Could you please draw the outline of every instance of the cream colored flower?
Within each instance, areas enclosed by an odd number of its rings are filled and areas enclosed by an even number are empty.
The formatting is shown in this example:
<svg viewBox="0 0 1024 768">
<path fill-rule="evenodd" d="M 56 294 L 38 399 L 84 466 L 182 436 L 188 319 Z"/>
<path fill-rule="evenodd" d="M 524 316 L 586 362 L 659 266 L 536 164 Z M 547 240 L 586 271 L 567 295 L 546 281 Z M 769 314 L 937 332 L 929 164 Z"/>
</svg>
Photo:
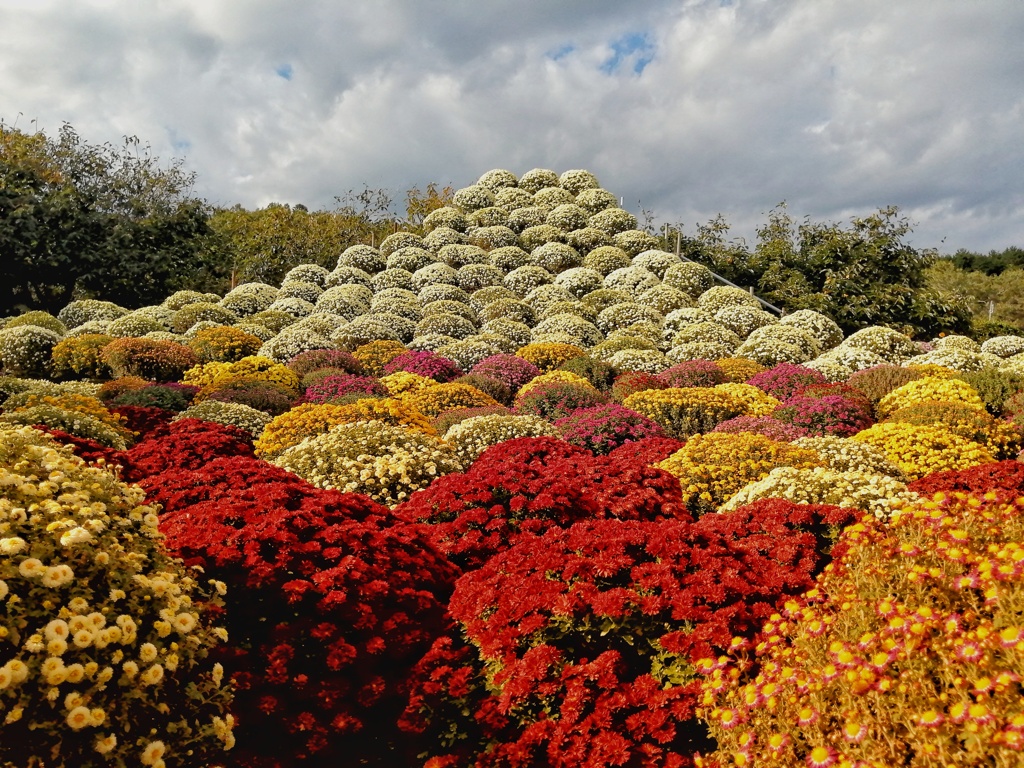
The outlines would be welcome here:
<svg viewBox="0 0 1024 768">
<path fill-rule="evenodd" d="M 144 643 L 139 650 L 139 657 L 142 662 L 147 663 L 154 661 L 157 657 L 157 647 L 151 643 Z"/>
<path fill-rule="evenodd" d="M 94 749 L 101 754 L 106 754 L 112 751 L 117 746 L 117 737 L 113 733 L 105 737 L 97 739 L 94 745 Z"/>
<path fill-rule="evenodd" d="M 180 613 L 175 616 L 173 620 L 174 627 L 178 632 L 183 634 L 192 631 L 196 625 L 196 619 L 191 613 Z"/>
<path fill-rule="evenodd" d="M 150 685 L 154 685 L 158 683 L 163 679 L 164 673 L 164 669 L 162 665 L 158 664 L 154 664 L 143 672 L 140 679 L 143 684 Z"/>
<path fill-rule="evenodd" d="M 75 663 L 66 667 L 67 681 L 71 683 L 78 683 L 85 677 L 85 669 L 81 664 Z"/>
<path fill-rule="evenodd" d="M 54 619 L 47 624 L 44 630 L 44 634 L 47 640 L 59 639 L 64 640 L 68 639 L 70 635 L 70 631 L 67 622 L 61 619 Z"/>
<path fill-rule="evenodd" d="M 5 668 L 9 669 L 12 675 L 13 681 L 16 684 L 23 682 L 27 679 L 29 671 L 28 666 L 20 660 L 16 659 L 12 659 L 5 664 Z"/>
<path fill-rule="evenodd" d="M 88 611 L 89 605 L 85 599 L 80 597 L 76 597 L 68 602 L 68 608 L 72 613 L 83 614 Z"/>
<path fill-rule="evenodd" d="M 27 558 L 19 564 L 19 573 L 26 578 L 42 577 L 48 570 L 38 558 Z"/>
<path fill-rule="evenodd" d="M 89 630 L 84 628 L 73 634 L 73 642 L 76 647 L 84 649 L 92 645 L 94 640 L 94 634 Z"/>
<path fill-rule="evenodd" d="M 62 656 L 67 650 L 68 646 L 66 641 L 60 638 L 54 638 L 47 643 L 46 648 L 48 653 L 53 656 Z"/>
<path fill-rule="evenodd" d="M 79 730 L 92 724 L 92 718 L 90 710 L 84 706 L 77 706 L 68 713 L 66 720 L 68 725 L 74 730 Z"/>
<path fill-rule="evenodd" d="M 24 539 L 18 537 L 0 538 L 0 554 L 7 555 L 14 555 L 19 553 L 27 548 L 27 544 Z"/>
<path fill-rule="evenodd" d="M 61 545 L 67 547 L 87 543 L 93 540 L 93 536 L 89 531 L 84 528 L 79 526 L 68 531 L 61 535 L 60 540 Z"/>
<path fill-rule="evenodd" d="M 139 668 L 138 664 L 134 661 L 130 660 L 125 662 L 122 666 L 124 673 L 130 678 L 134 678 L 138 674 Z"/>
<path fill-rule="evenodd" d="M 59 565 L 47 568 L 41 579 L 43 585 L 49 588 L 59 588 L 73 581 L 74 577 L 74 573 L 70 566 L 64 564 Z"/>
<path fill-rule="evenodd" d="M 156 763 L 156 761 L 161 759 L 165 753 L 166 749 L 164 742 L 158 740 L 150 743 L 144 748 L 141 754 L 140 759 L 143 765 L 152 766 Z"/>
<path fill-rule="evenodd" d="M 0 579 L 0 601 L 5 599 L 9 593 L 9 588 L 4 580 Z"/>
<path fill-rule="evenodd" d="M 4 690 L 13 683 L 13 675 L 9 667 L 5 665 L 6 666 L 0 667 L 0 691 Z"/>
</svg>

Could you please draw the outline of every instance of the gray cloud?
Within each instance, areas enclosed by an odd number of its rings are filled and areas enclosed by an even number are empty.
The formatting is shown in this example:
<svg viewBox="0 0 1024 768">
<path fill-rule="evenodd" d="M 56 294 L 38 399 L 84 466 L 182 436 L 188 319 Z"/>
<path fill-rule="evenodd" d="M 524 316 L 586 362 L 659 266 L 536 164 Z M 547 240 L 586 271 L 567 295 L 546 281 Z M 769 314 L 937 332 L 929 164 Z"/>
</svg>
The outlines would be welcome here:
<svg viewBox="0 0 1024 768">
<path fill-rule="evenodd" d="M 275 200 L 318 206 L 363 183 L 396 191 L 433 181 L 464 186 L 490 168 L 589 168 L 634 211 L 641 204 L 662 220 L 695 224 L 721 212 L 748 238 L 771 206 L 785 198 L 794 214 L 838 220 L 896 203 L 917 223 L 917 244 L 984 249 L 1024 243 L 1024 88 L 1019 83 L 1024 66 L 1024 7 L 1016 0 L 977 4 L 946 0 L 868 0 L 698 1 L 535 0 L 488 4 L 459 0 L 442 4 L 401 0 L 367 3 L 185 0 L 163 3 L 0 0 L 0 117 L 25 127 L 32 117 L 49 132 L 66 119 L 92 142 L 139 134 L 162 156 L 184 155 L 199 175 L 199 191 L 213 201 L 256 206 Z"/>
</svg>

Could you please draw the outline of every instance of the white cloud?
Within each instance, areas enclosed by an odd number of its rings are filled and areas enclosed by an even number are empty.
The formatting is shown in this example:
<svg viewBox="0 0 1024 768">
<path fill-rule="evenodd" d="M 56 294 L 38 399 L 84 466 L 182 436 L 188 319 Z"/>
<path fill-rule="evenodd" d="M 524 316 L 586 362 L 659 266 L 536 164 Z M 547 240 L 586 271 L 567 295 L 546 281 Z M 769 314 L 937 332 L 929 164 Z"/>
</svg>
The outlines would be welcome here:
<svg viewBox="0 0 1024 768">
<path fill-rule="evenodd" d="M 984 249 L 1024 243 L 1023 68 L 1024 6 L 1017 0 L 965 3 L 954 0 L 863 0 L 737 0 L 733 3 L 667 0 L 479 3 L 465 0 L 437 3 L 397 0 L 372 3 L 182 0 L 157 3 L 0 0 L 0 116 L 25 128 L 33 117 L 48 132 L 69 120 L 87 140 L 102 141 L 137 133 L 163 157 L 186 153 L 204 195 L 217 202 L 259 205 L 275 200 L 330 206 L 333 196 L 364 184 L 400 191 L 430 181 L 466 185 L 490 168 L 589 168 L 635 211 L 639 201 L 661 219 L 694 224 L 722 211 L 741 234 L 750 235 L 766 210 L 785 198 L 794 214 L 836 219 L 897 203 L 919 224 L 915 243 Z"/>
</svg>

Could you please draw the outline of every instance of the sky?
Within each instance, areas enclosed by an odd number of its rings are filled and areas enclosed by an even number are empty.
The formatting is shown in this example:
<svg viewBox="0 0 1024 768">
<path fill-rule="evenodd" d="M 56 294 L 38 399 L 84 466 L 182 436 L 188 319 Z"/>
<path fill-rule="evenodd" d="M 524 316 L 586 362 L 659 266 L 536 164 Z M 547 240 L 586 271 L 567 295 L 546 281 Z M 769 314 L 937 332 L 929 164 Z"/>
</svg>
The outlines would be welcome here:
<svg viewBox="0 0 1024 768">
<path fill-rule="evenodd" d="M 749 243 L 770 209 L 783 200 L 794 217 L 841 222 L 896 204 L 915 225 L 912 243 L 947 253 L 1024 245 L 1024 0 L 430 0 L 0 0 L 0 119 L 19 128 L 55 134 L 66 121 L 92 144 L 137 136 L 163 159 L 180 158 L 198 175 L 195 191 L 213 204 L 257 207 L 276 202 L 328 208 L 349 190 L 386 189 L 400 201 L 408 188 L 433 182 L 464 188 L 490 169 L 588 169 L 633 212 L 651 211 L 657 223 L 681 223 L 687 233 L 720 213 Z"/>
</svg>

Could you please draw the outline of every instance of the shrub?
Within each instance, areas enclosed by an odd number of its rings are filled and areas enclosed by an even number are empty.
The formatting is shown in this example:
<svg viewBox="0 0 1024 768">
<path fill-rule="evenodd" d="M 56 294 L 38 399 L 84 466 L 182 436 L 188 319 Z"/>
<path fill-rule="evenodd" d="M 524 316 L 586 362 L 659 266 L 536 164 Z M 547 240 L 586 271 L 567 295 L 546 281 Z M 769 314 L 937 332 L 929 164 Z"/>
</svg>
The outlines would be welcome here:
<svg viewBox="0 0 1024 768">
<path fill-rule="evenodd" d="M 142 387 L 125 391 L 110 401 L 116 406 L 125 405 L 160 408 L 167 411 L 179 412 L 189 407 L 199 390 L 198 387 L 173 383 L 165 384 L 148 384 Z"/>
<path fill-rule="evenodd" d="M 208 394 L 205 399 L 211 401 L 217 401 L 242 404 L 264 412 L 272 416 L 277 416 L 289 410 L 293 403 L 293 394 L 285 388 L 268 382 L 242 380 L 230 386 L 222 388 Z"/>
<path fill-rule="evenodd" d="M 213 400 L 206 400 L 181 412 L 174 420 L 187 419 L 196 419 L 236 427 L 250 433 L 253 439 L 258 438 L 271 419 L 270 415 L 264 412 L 243 404 Z"/>
<path fill-rule="evenodd" d="M 293 370 L 297 376 L 302 377 L 311 372 L 323 368 L 341 369 L 346 372 L 355 375 L 361 375 L 363 371 L 362 364 L 352 353 L 331 349 L 320 349 L 301 353 L 288 361 L 287 366 Z"/>
<path fill-rule="evenodd" d="M 186 371 L 198 362 L 196 355 L 189 347 L 174 342 L 140 338 L 115 339 L 102 349 L 101 358 L 111 369 L 116 377 L 131 375 L 160 382 L 174 381 L 180 379 Z"/>
<path fill-rule="evenodd" d="M 101 401 L 110 402 L 123 393 L 132 390 L 141 388 L 147 386 L 152 383 L 141 377 L 135 376 L 125 376 L 105 382 L 98 391 L 97 396 Z"/>
<path fill-rule="evenodd" d="M 1021 431 L 1009 423 L 996 419 L 989 413 L 966 404 L 925 401 L 899 409 L 890 414 L 885 421 L 941 427 L 951 433 L 983 445 L 998 459 L 1015 458 L 1023 447 Z"/>
<path fill-rule="evenodd" d="M 0 416 L 0 420 L 3 424 L 29 426 L 41 425 L 93 440 L 107 447 L 123 451 L 127 446 L 124 429 L 112 425 L 93 415 L 77 410 L 45 402 L 41 403 L 5 413 Z"/>
<path fill-rule="evenodd" d="M 183 470 L 196 470 L 208 464 L 213 456 L 220 458 L 238 456 L 253 457 L 252 438 L 250 433 L 236 427 L 190 418 L 170 422 L 166 428 L 157 430 L 133 446 L 128 452 L 129 469 L 125 478 L 134 482 L 171 468 Z"/>
<path fill-rule="evenodd" d="M 1004 404 L 1011 397 L 1024 390 L 1024 374 L 990 368 L 986 368 L 981 371 L 961 373 L 956 376 L 964 381 L 976 391 L 984 403 L 987 410 L 994 416 L 1004 415 Z"/>
<path fill-rule="evenodd" d="M 517 414 L 535 416 L 551 421 L 570 415 L 578 409 L 593 407 L 607 402 L 607 397 L 591 386 L 570 382 L 549 381 L 522 389 L 514 400 L 514 409 Z"/>
<path fill-rule="evenodd" d="M 27 377 L 47 377 L 51 372 L 51 361 L 53 348 L 60 342 L 60 335 L 55 331 L 40 326 L 30 325 L 17 325 L 13 327 L 6 327 L 0 330 L 0 364 L 7 375 Z"/>
<path fill-rule="evenodd" d="M 868 443 L 878 448 L 911 479 L 918 479 L 934 472 L 964 468 L 994 461 L 994 457 L 983 446 L 937 427 L 884 421 L 854 435 L 852 439 Z"/>
<path fill-rule="evenodd" d="M 749 636 L 784 598 L 810 586 L 812 572 L 820 566 L 815 537 L 785 519 L 750 516 L 696 523 L 589 520 L 524 540 L 461 579 L 449 606 L 478 659 L 464 674 L 461 693 L 486 703 L 489 697 L 504 716 L 475 723 L 490 743 L 463 747 L 483 765 L 601 765 L 626 762 L 684 765 L 696 743 L 705 742 L 693 717 L 698 691 L 691 664 L 698 653 L 727 648 L 733 635 Z M 458 684 L 414 701 L 429 717 L 414 721 L 419 728 L 461 731 L 463 724 L 447 695 L 460 695 Z M 430 712 L 455 715 L 454 721 L 429 721 Z M 723 587 L 709 595 L 703 584 L 710 577 Z"/>
<path fill-rule="evenodd" d="M 621 403 L 632 394 L 649 390 L 658 390 L 665 389 L 669 387 L 660 376 L 640 371 L 622 373 L 615 377 L 610 392 L 612 399 L 616 402 Z"/>
<path fill-rule="evenodd" d="M 1022 514 L 1020 503 L 953 496 L 915 505 L 888 523 L 868 519 L 847 529 L 840 540 L 837 559 L 812 592 L 788 603 L 765 624 L 763 644 L 738 643 L 721 662 L 709 659 L 704 665 L 706 701 L 701 711 L 719 745 L 703 765 L 733 765 L 741 752 L 750 764 L 803 765 L 855 764 L 888 765 L 902 764 L 1011 765 L 1019 762 L 1021 702 L 1015 670 L 1024 639 L 1017 615 L 1008 612 L 1021 598 L 1020 550 Z"/>
<path fill-rule="evenodd" d="M 57 318 L 70 330 L 88 322 L 101 321 L 112 321 L 128 313 L 130 311 L 111 302 L 88 299 L 72 301 L 59 311 Z"/>
<path fill-rule="evenodd" d="M 200 330 L 187 344 L 196 354 L 200 362 L 234 362 L 248 356 L 255 355 L 263 343 L 260 338 L 228 325 Z"/>
<path fill-rule="evenodd" d="M 745 413 L 743 402 L 732 395 L 705 388 L 670 388 L 661 390 L 648 390 L 635 393 L 625 398 L 623 405 L 657 422 L 669 436 L 684 439 L 696 434 L 710 432 L 718 423 Z"/>
<path fill-rule="evenodd" d="M 846 384 L 859 390 L 875 405 L 884 397 L 901 386 L 922 377 L 921 372 L 904 367 L 888 364 L 884 364 L 854 372 L 849 378 Z"/>
<path fill-rule="evenodd" d="M 683 489 L 683 497 L 689 510 L 696 515 L 714 511 L 747 484 L 760 480 L 776 468 L 783 466 L 804 469 L 821 466 L 824 461 L 813 451 L 774 441 L 760 434 L 742 433 L 736 434 L 712 433 L 692 436 L 681 449 L 656 465 L 679 478 Z"/>
<path fill-rule="evenodd" d="M 539 343 L 525 346 L 518 350 L 516 354 L 528 362 L 536 366 L 542 373 L 556 369 L 570 359 L 585 356 L 587 351 L 579 347 L 571 344 Z"/>
<path fill-rule="evenodd" d="M 769 416 L 745 416 L 731 418 L 720 423 L 714 428 L 713 432 L 734 434 L 741 433 L 759 434 L 776 441 L 783 442 L 791 442 L 799 438 L 808 436 L 810 432 L 805 428 L 799 427 L 780 421 Z"/>
<path fill-rule="evenodd" d="M 728 513 L 742 506 L 764 499 L 782 499 L 801 504 L 825 504 L 860 510 L 880 518 L 886 519 L 919 497 L 901 481 L 889 476 L 858 470 L 838 471 L 822 467 L 806 469 L 782 467 L 773 470 L 764 478 L 745 486 L 720 507 L 719 512 Z"/>
<path fill-rule="evenodd" d="M 978 394 L 971 386 L 961 379 L 948 379 L 931 376 L 926 376 L 898 387 L 880 400 L 877 405 L 876 410 L 879 418 L 884 418 L 895 411 L 913 404 L 927 401 L 948 402 L 960 402 L 983 411 L 985 406 Z"/>
<path fill-rule="evenodd" d="M 52 766 L 88 766 L 114 761 L 125 765 L 148 760 L 151 766 L 184 759 L 215 765 L 234 744 L 229 688 L 221 685 L 223 669 L 208 658 L 211 650 L 226 637 L 222 628 L 211 626 L 210 616 L 223 601 L 196 571 L 187 570 L 163 550 L 154 508 L 145 505 L 142 490 L 120 483 L 112 472 L 87 465 L 34 429 L 2 427 L 0 460 L 6 488 L 0 583 L 6 610 L 0 629 L 15 642 L 0 670 L 0 699 L 7 714 L 0 739 L 0 760 L 10 765 L 33 765 L 44 755 Z M 62 483 L 39 480 L 60 472 Z"/>
<path fill-rule="evenodd" d="M 426 387 L 403 395 L 402 402 L 408 407 L 428 417 L 435 417 L 445 411 L 456 408 L 498 405 L 497 401 L 492 397 L 470 385 L 453 382 Z"/>
<path fill-rule="evenodd" d="M 802 394 L 798 394 L 788 399 L 771 413 L 772 418 L 805 430 L 810 435 L 824 435 L 851 436 L 869 427 L 871 423 L 870 411 L 857 402 L 838 395 L 826 395 L 818 397 Z"/>
<path fill-rule="evenodd" d="M 177 310 L 171 326 L 171 330 L 180 334 L 184 333 L 198 322 L 207 321 L 213 322 L 219 325 L 230 325 L 238 321 L 239 317 L 228 309 L 218 304 L 210 302 L 193 302 Z"/>
<path fill-rule="evenodd" d="M 274 463 L 321 488 L 336 488 L 345 492 L 363 493 L 384 504 L 397 504 L 415 490 L 426 486 L 437 476 L 460 470 L 462 466 L 451 447 L 440 439 L 415 430 L 389 425 L 378 420 L 336 425 L 329 432 L 307 439 L 282 453 L 274 459 Z"/>
<path fill-rule="evenodd" d="M 622 445 L 649 438 L 665 438 L 665 432 L 656 422 L 616 403 L 606 403 L 597 406 L 577 409 L 570 414 L 555 421 L 554 425 L 564 440 L 598 455 L 607 454 Z"/>
<path fill-rule="evenodd" d="M 261 356 L 250 356 L 233 363 L 209 363 L 192 368 L 184 374 L 183 382 L 201 387 L 200 400 L 213 392 L 223 389 L 232 388 L 243 382 L 261 382 L 279 386 L 293 396 L 298 396 L 299 386 L 298 376 L 288 367 L 269 358 Z"/>
<path fill-rule="evenodd" d="M 316 489 L 290 473 L 253 459 L 216 459 L 191 472 L 167 471 L 145 482 L 165 508 L 161 523 L 175 552 L 228 584 L 226 620 L 230 636 L 238 639 L 233 661 L 239 728 L 235 764 L 261 768 L 348 763 L 413 763 L 409 742 L 397 743 L 392 726 L 403 704 L 399 693 L 413 663 L 445 625 L 443 608 L 456 572 L 421 536 L 389 519 L 384 508 L 361 496 Z"/>
<path fill-rule="evenodd" d="M 388 390 L 375 377 L 359 376 L 345 374 L 341 375 L 328 376 L 306 387 L 304 398 L 308 402 L 320 404 L 334 402 L 347 395 L 355 394 L 366 396 L 388 396 Z"/>
<path fill-rule="evenodd" d="M 784 401 L 796 394 L 800 390 L 812 384 L 826 384 L 826 379 L 820 372 L 789 363 L 782 363 L 770 369 L 757 374 L 747 380 L 746 383 L 757 387 L 779 400 Z"/>
<path fill-rule="evenodd" d="M 1019 493 L 1024 490 L 1024 464 L 1013 460 L 978 465 L 965 469 L 946 470 L 929 474 L 909 484 L 908 489 L 929 497 L 938 492 L 962 492 L 979 495 L 998 490 L 1005 490 Z"/>
<path fill-rule="evenodd" d="M 537 416 L 505 414 L 498 413 L 474 416 L 462 420 L 448 428 L 444 434 L 444 438 L 452 447 L 463 466 L 468 466 L 473 462 L 486 450 L 492 446 L 512 439 L 531 437 L 559 437 L 558 430 L 549 422 Z"/>
<path fill-rule="evenodd" d="M 65 339 L 55 344 L 51 352 L 51 372 L 56 379 L 75 379 L 102 380 L 110 377 L 112 369 L 102 360 L 101 353 L 103 348 L 112 341 L 114 337 L 104 334 L 85 334 Z"/>
<path fill-rule="evenodd" d="M 352 353 L 362 366 L 364 371 L 367 375 L 378 376 L 384 375 L 384 366 L 396 357 L 406 351 L 406 347 L 396 341 L 382 340 L 368 343 L 357 347 Z"/>
<path fill-rule="evenodd" d="M 391 374 L 399 371 L 403 371 L 427 377 L 439 383 L 449 382 L 463 375 L 463 371 L 457 366 L 455 362 L 434 352 L 428 351 L 414 351 L 410 350 L 399 354 L 385 364 L 382 371 L 384 375 Z"/>
<path fill-rule="evenodd" d="M 508 386 L 499 379 L 484 375 L 478 374 L 463 375 L 454 382 L 472 387 L 489 396 L 498 403 L 504 405 L 509 405 L 512 400 L 512 393 Z"/>
</svg>

